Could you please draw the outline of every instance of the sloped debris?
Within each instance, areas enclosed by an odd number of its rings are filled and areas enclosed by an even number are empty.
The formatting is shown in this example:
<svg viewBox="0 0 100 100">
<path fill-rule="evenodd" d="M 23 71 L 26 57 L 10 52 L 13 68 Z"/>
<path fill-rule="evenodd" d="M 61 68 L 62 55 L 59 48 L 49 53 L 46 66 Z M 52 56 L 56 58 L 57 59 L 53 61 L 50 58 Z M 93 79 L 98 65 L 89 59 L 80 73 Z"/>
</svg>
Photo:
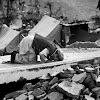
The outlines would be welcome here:
<svg viewBox="0 0 100 100">
<path fill-rule="evenodd" d="M 100 80 L 99 71 L 98 71 L 100 66 L 99 61 L 100 58 L 96 58 L 90 62 L 90 61 L 76 63 L 75 65 L 70 65 L 70 68 L 66 69 L 61 72 L 54 75 L 47 74 L 47 76 L 48 78 L 41 77 L 38 82 L 34 84 L 35 83 L 26 83 L 23 87 L 23 88 L 17 91 L 6 94 L 3 100 L 99 100 L 100 98 Z M 88 64 L 85 63 L 88 62 Z M 95 61 L 96 60 L 98 61 Z"/>
</svg>

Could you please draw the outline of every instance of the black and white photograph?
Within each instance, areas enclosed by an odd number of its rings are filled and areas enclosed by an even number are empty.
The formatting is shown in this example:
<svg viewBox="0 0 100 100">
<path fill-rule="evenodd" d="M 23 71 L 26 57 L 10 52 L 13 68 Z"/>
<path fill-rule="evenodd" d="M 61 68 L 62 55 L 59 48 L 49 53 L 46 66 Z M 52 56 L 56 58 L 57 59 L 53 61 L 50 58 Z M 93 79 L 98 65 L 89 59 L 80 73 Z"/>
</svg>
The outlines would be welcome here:
<svg viewBox="0 0 100 100">
<path fill-rule="evenodd" d="M 100 41 L 100 0 L 0 0 L 0 100 L 100 100 Z"/>
</svg>

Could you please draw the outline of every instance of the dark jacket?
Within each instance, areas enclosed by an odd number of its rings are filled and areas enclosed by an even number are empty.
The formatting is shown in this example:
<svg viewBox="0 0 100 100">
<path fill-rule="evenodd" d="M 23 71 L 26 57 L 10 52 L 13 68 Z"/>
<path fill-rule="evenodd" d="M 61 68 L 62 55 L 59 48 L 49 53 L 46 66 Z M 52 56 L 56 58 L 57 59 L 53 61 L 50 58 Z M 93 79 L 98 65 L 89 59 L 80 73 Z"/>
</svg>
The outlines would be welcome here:
<svg viewBox="0 0 100 100">
<path fill-rule="evenodd" d="M 38 55 L 43 49 L 47 48 L 49 51 L 49 55 L 48 56 L 52 55 L 54 53 L 56 49 L 56 47 L 55 43 L 47 38 L 41 36 L 37 34 L 36 34 L 33 41 L 32 46 L 32 47 L 35 51 L 36 55 Z"/>
</svg>

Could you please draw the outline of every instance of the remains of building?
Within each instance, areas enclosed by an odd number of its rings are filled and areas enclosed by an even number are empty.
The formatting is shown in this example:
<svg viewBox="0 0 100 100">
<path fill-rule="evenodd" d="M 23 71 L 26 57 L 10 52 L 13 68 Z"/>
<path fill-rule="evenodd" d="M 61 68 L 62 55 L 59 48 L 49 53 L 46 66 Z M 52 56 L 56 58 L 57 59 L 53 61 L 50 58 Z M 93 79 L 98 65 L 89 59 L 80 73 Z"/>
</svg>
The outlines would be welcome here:
<svg viewBox="0 0 100 100">
<path fill-rule="evenodd" d="M 42 17 L 42 18 L 33 28 L 29 25 L 27 29 L 26 29 L 24 25 L 22 26 L 23 23 L 20 20 L 14 21 L 19 23 L 12 24 L 8 27 L 4 25 L 1 31 L 0 36 L 0 55 L 1 53 L 0 60 L 0 100 L 86 100 L 99 100 L 100 98 L 100 74 L 99 70 L 100 66 L 100 39 L 100 32 L 98 31 L 92 31 L 92 34 L 90 31 L 88 27 L 90 23 L 91 22 L 84 21 L 80 22 L 68 23 L 67 24 L 46 15 Z M 10 61 L 10 53 L 18 49 L 18 45 L 23 38 L 24 37 L 28 35 L 34 35 L 31 33 L 36 33 L 44 37 L 47 37 L 56 43 L 56 44 L 63 52 L 64 56 L 64 60 L 62 61 L 52 62 L 40 64 L 11 64 Z M 20 29 L 20 27 L 24 27 L 24 30 Z"/>
<path fill-rule="evenodd" d="M 64 60 L 62 61 L 48 63 L 38 64 L 25 64 L 27 65 L 19 64 L 11 64 L 9 63 L 10 59 L 10 56 L 5 54 L 8 54 L 17 49 L 19 43 L 26 34 L 24 34 L 8 27 L 4 28 L 6 29 L 1 35 L 0 46 L 0 50 L 6 55 L 0 57 L 1 64 L 0 65 L 0 79 L 1 97 L 5 100 L 38 100 L 70 100 L 95 100 L 95 99 L 99 100 L 99 90 L 100 92 L 99 83 L 99 76 L 100 52 L 99 45 L 94 41 L 98 40 L 98 37 L 94 38 L 94 35 L 98 33 L 95 33 L 90 39 L 90 35 L 92 35 L 92 33 L 88 33 L 88 22 L 77 23 L 69 24 L 65 24 L 53 18 L 46 15 L 45 15 L 34 28 L 31 29 L 28 35 L 33 35 L 31 34 L 35 32 L 38 34 L 49 38 L 53 41 L 55 41 L 56 45 L 63 51 L 64 55 Z M 84 35 L 83 34 L 87 36 L 87 42 L 85 42 L 85 38 L 81 41 L 79 34 Z M 76 40 L 73 40 L 74 36 L 77 37 Z M 89 36 L 86 34 L 90 34 Z M 11 34 L 12 33 L 12 35 L 8 35 Z M 8 39 L 8 41 L 5 40 Z"/>
</svg>

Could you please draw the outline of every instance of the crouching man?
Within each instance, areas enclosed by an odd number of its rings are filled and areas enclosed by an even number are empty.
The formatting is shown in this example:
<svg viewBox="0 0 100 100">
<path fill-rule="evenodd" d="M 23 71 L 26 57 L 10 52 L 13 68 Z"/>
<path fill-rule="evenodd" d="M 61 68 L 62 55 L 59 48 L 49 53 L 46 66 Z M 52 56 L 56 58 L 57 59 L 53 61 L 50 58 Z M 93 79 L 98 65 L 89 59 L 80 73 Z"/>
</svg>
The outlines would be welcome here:
<svg viewBox="0 0 100 100">
<path fill-rule="evenodd" d="M 37 34 L 36 33 L 32 44 L 32 48 L 35 50 L 36 56 L 36 58 L 38 54 L 40 57 L 41 62 L 42 62 L 45 63 L 43 62 L 54 61 L 61 61 L 65 58 L 64 57 L 63 53 L 59 50 L 58 49 L 53 41 L 52 42 L 49 38 L 43 37 Z"/>
<path fill-rule="evenodd" d="M 50 40 L 47 38 L 45 38 L 37 34 L 36 33 L 34 37 L 32 36 L 28 36 L 22 39 L 22 40 L 19 45 L 19 53 L 15 54 L 17 53 L 14 54 L 14 51 L 11 56 L 11 60 L 13 60 L 14 57 L 15 59 L 15 62 L 23 63 L 36 63 L 37 61 L 37 57 L 39 54 L 41 62 L 42 63 L 50 61 L 62 61 L 64 58 L 63 53 L 59 50 L 57 48 L 54 42 Z M 14 62 L 14 61 L 11 61 L 13 62 Z"/>
</svg>

